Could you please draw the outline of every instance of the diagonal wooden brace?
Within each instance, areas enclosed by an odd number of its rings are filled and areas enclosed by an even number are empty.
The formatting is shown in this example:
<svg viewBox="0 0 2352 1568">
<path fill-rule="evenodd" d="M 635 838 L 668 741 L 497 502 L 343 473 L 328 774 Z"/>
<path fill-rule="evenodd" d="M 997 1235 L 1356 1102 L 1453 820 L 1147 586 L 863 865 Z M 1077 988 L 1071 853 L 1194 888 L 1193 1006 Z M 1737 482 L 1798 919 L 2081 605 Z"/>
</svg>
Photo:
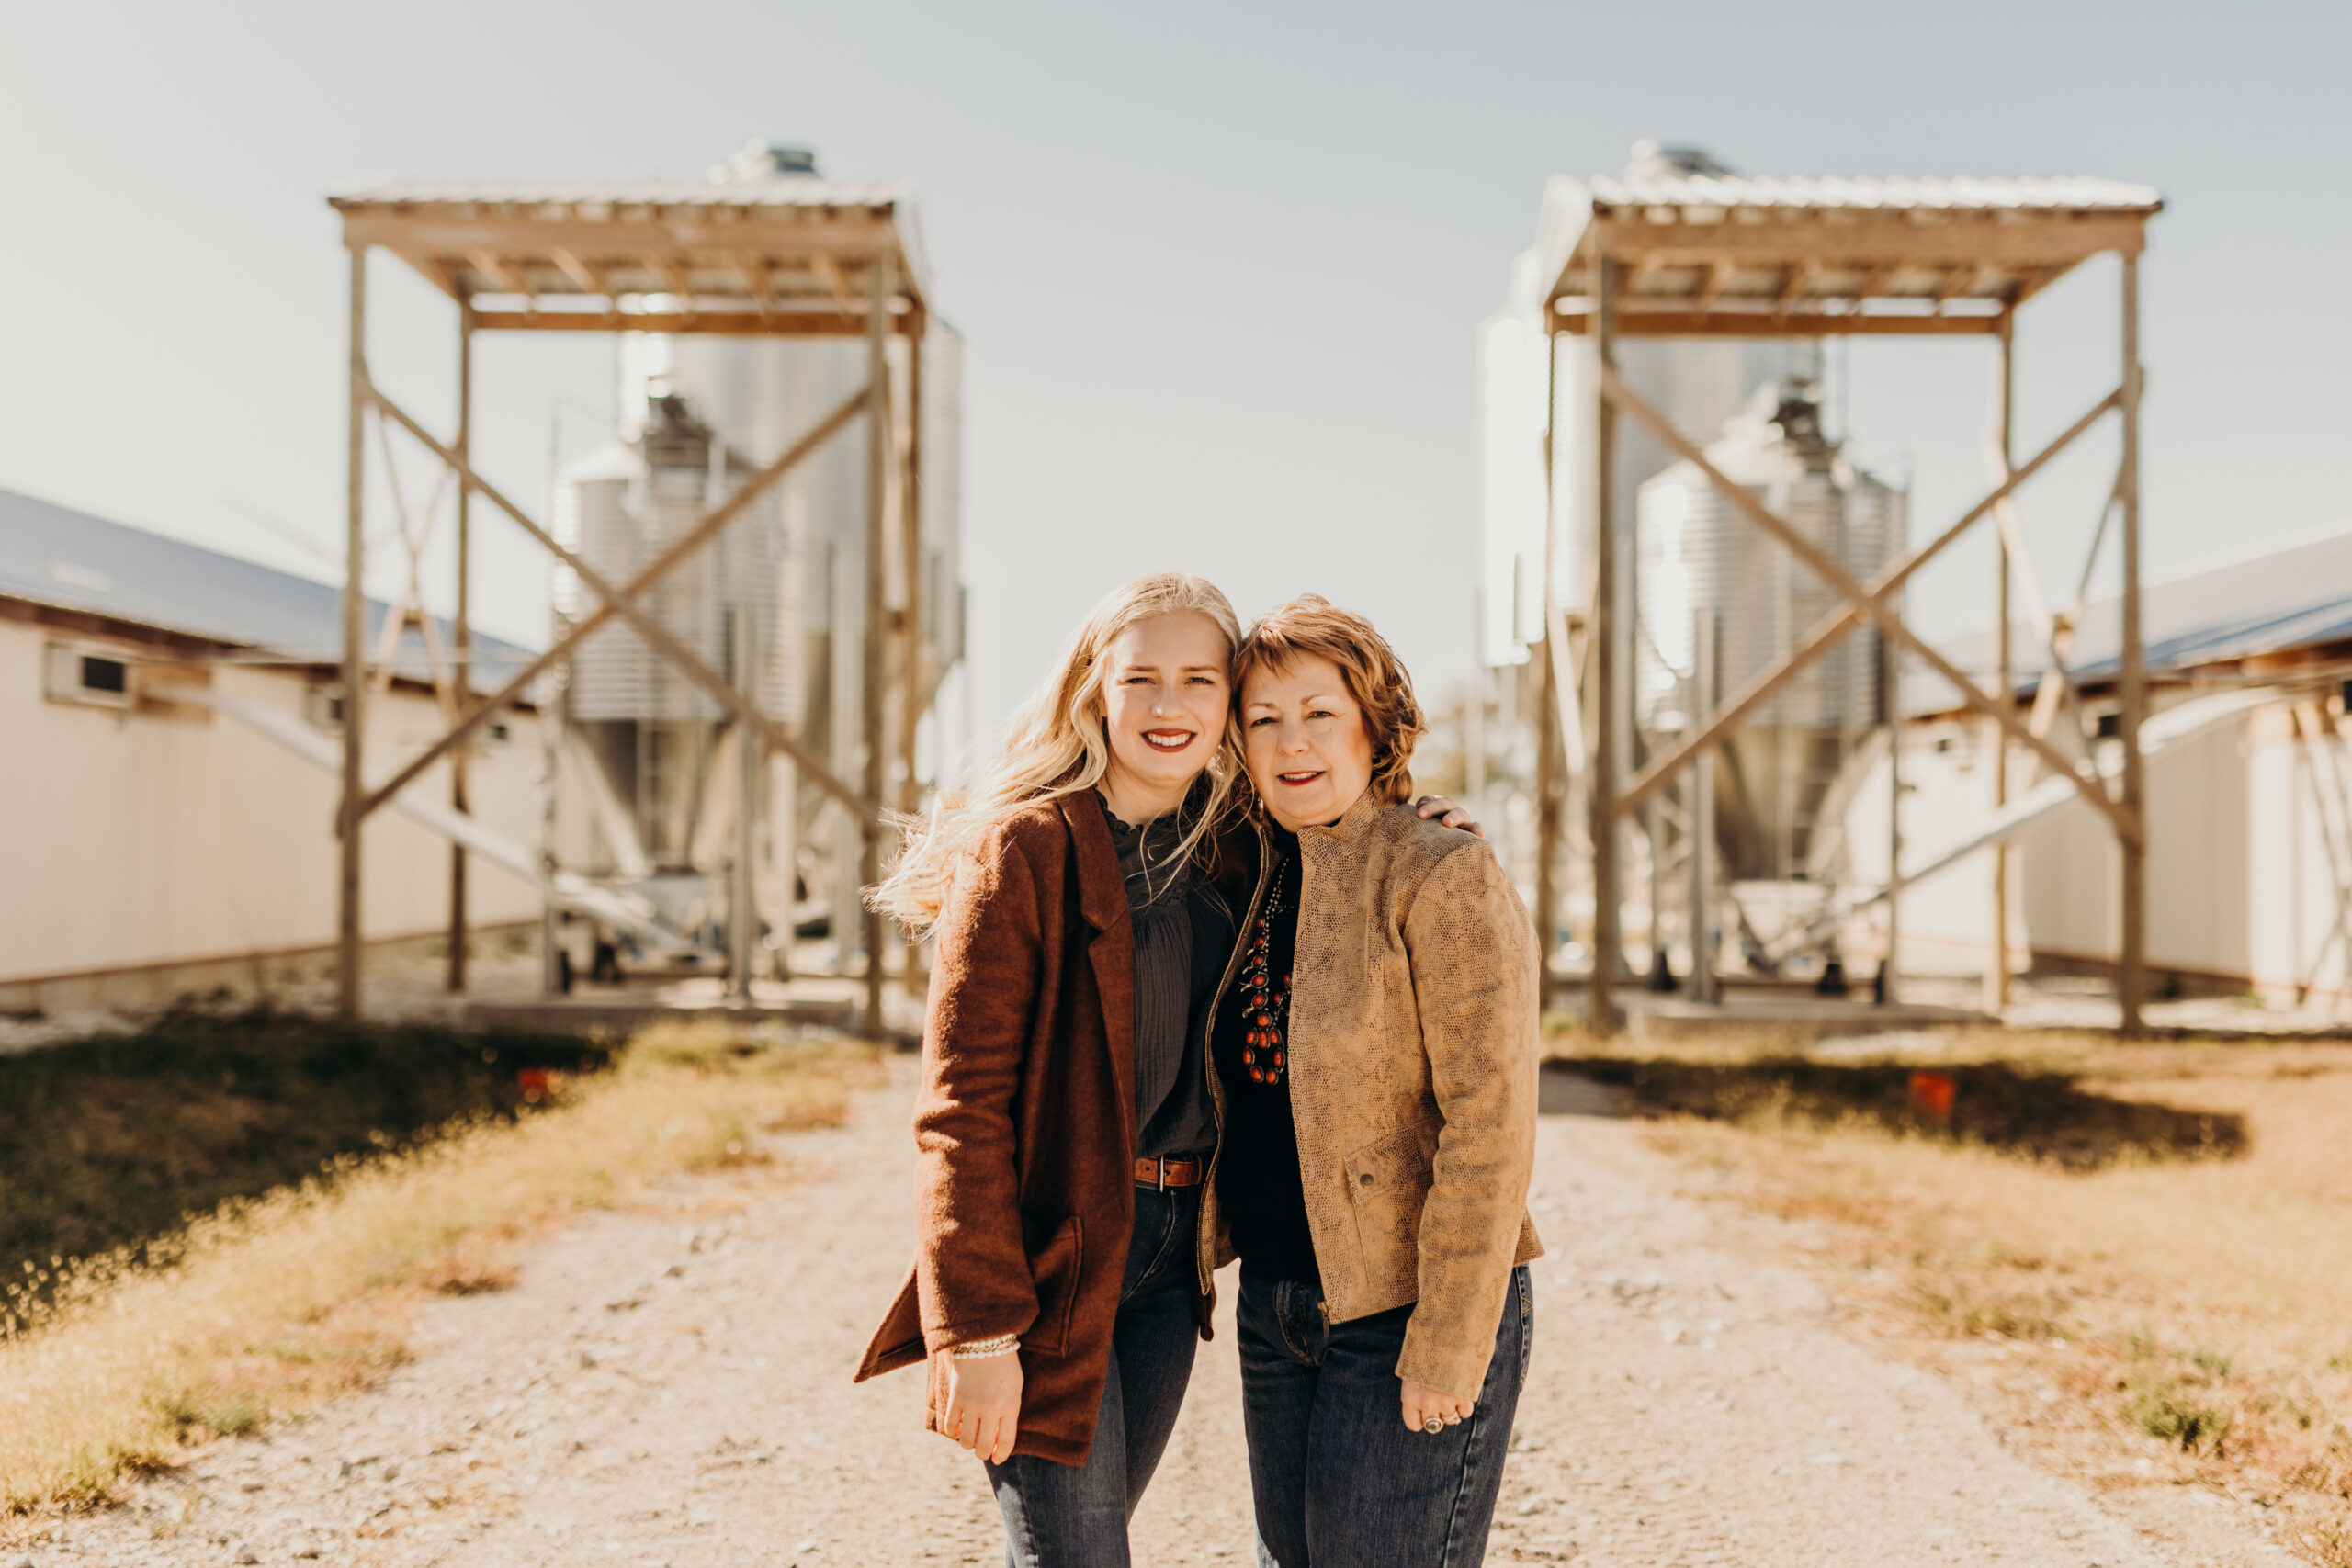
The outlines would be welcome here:
<svg viewBox="0 0 2352 1568">
<path fill-rule="evenodd" d="M 1848 604 L 1816 624 L 1779 664 L 1762 672 L 1716 709 L 1697 730 L 1670 750 L 1653 759 L 1620 793 L 1628 809 L 1645 800 L 1707 746 L 1713 744 L 1744 715 L 1775 693 L 1862 619 L 1861 609 Z M 2120 403 L 2120 390 L 2101 400 L 1931 542 L 1903 561 L 1884 570 L 1868 586 L 1871 598 L 1888 600 L 1921 568 Z"/>
<path fill-rule="evenodd" d="M 2114 394 L 1929 547 L 1882 576 L 1879 585 L 1866 587 L 1818 547 L 1715 467 L 1657 411 L 1625 386 L 1614 371 L 1604 366 L 1600 373 L 1602 396 L 1634 418 L 1669 452 L 1698 468 L 1738 511 L 1780 543 L 1847 601 L 1844 606 L 1818 627 L 1807 642 L 1761 676 L 1736 702 L 1739 709 L 1752 705 L 1795 674 L 1801 664 L 1825 649 L 1862 616 L 1952 683 L 1970 705 L 1991 718 L 2017 742 L 2036 753 L 2053 772 L 2070 777 L 2126 843 L 2138 842 L 2138 825 L 2091 775 L 2016 716 L 2011 705 L 1984 694 L 1961 671 L 1908 628 L 1888 602 L 1894 590 L 1919 564 L 2000 500 L 2038 466 L 2117 400 Z M 1657 759 L 1634 784 L 1653 789 L 1680 759 L 1718 736 L 1736 714 L 1728 706 L 1666 758 Z M 1614 809 L 1622 817 L 1645 796 L 1631 785 L 1618 795 Z"/>
<path fill-rule="evenodd" d="M 636 600 L 865 409 L 866 392 L 862 389 L 846 400 L 807 434 L 713 510 L 628 581 L 616 587 L 562 546 L 458 457 L 371 386 L 364 386 L 366 397 L 572 570 L 605 602 L 573 626 L 492 697 L 470 707 L 448 731 L 360 802 L 358 815 L 363 818 L 392 797 L 439 758 L 461 744 L 479 724 L 518 696 L 537 676 L 564 658 L 587 637 L 617 615 L 685 675 L 795 762 L 806 777 L 847 806 L 865 833 L 878 831 L 878 809 L 837 778 L 787 730 L 768 717 L 637 606 Z"/>
<path fill-rule="evenodd" d="M 1759 674 L 1710 715 L 1698 730 L 1670 750 L 1653 759 L 1620 793 L 1630 810 L 1657 791 L 1706 746 L 1715 743 L 1742 716 L 1772 694 L 1860 621 L 1863 612 L 1849 604 L 1816 624 L 1779 664 Z M 1868 587 L 1871 598 L 1889 600 L 1916 572 L 2120 402 L 2120 390 L 2101 400 L 1931 542 L 1903 561 L 1884 570 Z"/>
<path fill-rule="evenodd" d="M 2066 661 L 2086 606 L 2089 586 L 2111 519 L 2120 501 L 2126 475 L 2120 468 L 2085 555 L 2083 572 L 2073 600 L 2064 613 L 2052 613 L 2047 638 L 2051 668 L 2038 687 L 2030 720 L 2036 732 L 2047 734 L 2062 700 L 2070 711 L 2086 747 L 2095 738 L 2079 701 L 2072 670 Z"/>
</svg>

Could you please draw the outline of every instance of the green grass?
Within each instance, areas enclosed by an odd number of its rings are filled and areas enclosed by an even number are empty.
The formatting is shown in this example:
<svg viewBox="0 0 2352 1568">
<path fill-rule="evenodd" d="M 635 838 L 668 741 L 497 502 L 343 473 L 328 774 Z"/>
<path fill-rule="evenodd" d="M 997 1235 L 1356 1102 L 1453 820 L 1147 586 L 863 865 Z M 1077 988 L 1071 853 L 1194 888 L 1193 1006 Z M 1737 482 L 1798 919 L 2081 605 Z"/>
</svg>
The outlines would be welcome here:
<svg viewBox="0 0 2352 1568">
<path fill-rule="evenodd" d="M 339 1157 L 394 1149 L 462 1118 L 515 1116 L 527 1101 L 520 1075 L 526 1070 L 574 1072 L 605 1066 L 607 1049 L 567 1035 L 466 1034 L 436 1027 L 359 1027 L 266 1011 L 230 1017 L 183 1011 L 162 1019 L 139 1034 L 96 1037 L 0 1058 L 0 1278 L 38 1297 L 40 1279 L 73 1259 L 144 1245 L 180 1227 L 188 1216 L 300 1180 Z"/>
</svg>

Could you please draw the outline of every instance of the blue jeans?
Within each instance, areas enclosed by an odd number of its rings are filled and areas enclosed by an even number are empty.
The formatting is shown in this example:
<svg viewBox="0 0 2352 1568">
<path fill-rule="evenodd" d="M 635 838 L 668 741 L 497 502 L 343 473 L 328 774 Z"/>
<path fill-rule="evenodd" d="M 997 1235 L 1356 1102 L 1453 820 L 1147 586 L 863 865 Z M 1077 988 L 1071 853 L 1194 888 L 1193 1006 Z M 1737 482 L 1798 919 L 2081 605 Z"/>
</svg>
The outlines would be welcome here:
<svg viewBox="0 0 2352 1568">
<path fill-rule="evenodd" d="M 1105 1385 L 1091 1451 L 1083 1464 L 1072 1467 L 1026 1454 L 986 1467 L 1007 1529 L 1007 1568 L 1125 1568 L 1130 1562 L 1126 1527 L 1167 1446 L 1183 1399 L 1199 1340 L 1194 1311 L 1200 1189 L 1139 1189 Z"/>
<path fill-rule="evenodd" d="M 1261 1568 L 1472 1568 L 1482 1563 L 1532 1338 L 1532 1291 L 1526 1268 L 1512 1270 L 1490 1363 L 1473 1416 L 1434 1436 L 1403 1426 L 1397 1363 L 1412 1305 L 1333 1325 L 1323 1321 L 1318 1286 L 1259 1275 L 1244 1265 L 1238 1297 L 1238 1342 Z"/>
</svg>

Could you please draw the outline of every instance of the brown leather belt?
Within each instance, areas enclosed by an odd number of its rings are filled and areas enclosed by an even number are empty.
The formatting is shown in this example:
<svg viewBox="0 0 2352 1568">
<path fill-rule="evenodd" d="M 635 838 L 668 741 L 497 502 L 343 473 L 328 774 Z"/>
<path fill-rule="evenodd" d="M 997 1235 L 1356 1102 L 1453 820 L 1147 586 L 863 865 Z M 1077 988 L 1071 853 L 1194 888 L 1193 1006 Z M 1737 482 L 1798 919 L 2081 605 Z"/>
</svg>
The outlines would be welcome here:
<svg viewBox="0 0 2352 1568">
<path fill-rule="evenodd" d="M 1138 1157 L 1135 1163 L 1135 1179 L 1139 1186 L 1161 1190 L 1186 1188 L 1199 1184 L 1204 1179 L 1204 1162 L 1196 1156 L 1175 1156 L 1171 1157 Z"/>
</svg>

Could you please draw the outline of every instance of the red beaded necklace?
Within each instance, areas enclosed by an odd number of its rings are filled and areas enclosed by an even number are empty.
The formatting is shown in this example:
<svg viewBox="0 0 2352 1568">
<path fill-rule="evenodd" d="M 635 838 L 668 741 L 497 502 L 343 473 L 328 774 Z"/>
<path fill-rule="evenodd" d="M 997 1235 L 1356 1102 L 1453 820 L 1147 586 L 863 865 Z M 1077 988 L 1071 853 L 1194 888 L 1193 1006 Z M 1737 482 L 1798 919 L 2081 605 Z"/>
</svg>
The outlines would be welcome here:
<svg viewBox="0 0 2352 1568">
<path fill-rule="evenodd" d="M 1283 874 L 1289 868 L 1287 859 L 1278 865 L 1254 929 L 1240 977 L 1246 1009 L 1242 1063 L 1253 1081 L 1270 1086 L 1280 1084 L 1285 1072 L 1287 1012 L 1293 976 L 1286 972 L 1277 985 L 1271 977 L 1271 952 L 1273 922 L 1282 906 Z"/>
</svg>

